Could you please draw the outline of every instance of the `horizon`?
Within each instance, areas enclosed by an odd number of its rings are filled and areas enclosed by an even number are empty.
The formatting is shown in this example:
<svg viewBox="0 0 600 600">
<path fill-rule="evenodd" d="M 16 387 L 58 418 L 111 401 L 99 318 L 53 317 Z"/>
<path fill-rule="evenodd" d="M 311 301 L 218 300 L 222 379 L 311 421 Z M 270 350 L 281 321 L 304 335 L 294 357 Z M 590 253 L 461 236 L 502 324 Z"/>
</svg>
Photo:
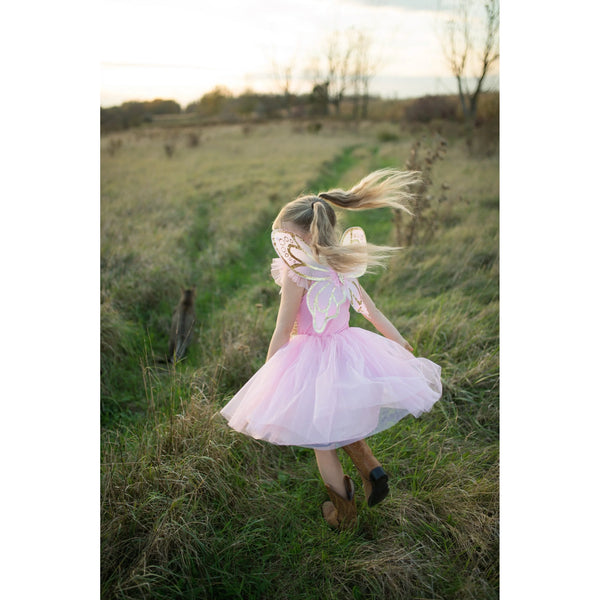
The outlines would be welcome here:
<svg viewBox="0 0 600 600">
<path fill-rule="evenodd" d="M 458 93 L 454 77 L 448 76 L 439 77 L 413 76 L 401 77 L 389 78 L 382 82 L 382 78 L 373 78 L 380 85 L 369 91 L 370 98 L 380 98 L 386 100 L 408 100 L 430 95 L 454 95 Z M 138 94 L 122 94 L 118 93 L 110 94 L 101 94 L 100 107 L 104 109 L 115 107 L 127 102 L 145 102 L 159 99 L 176 101 L 184 109 L 190 104 L 199 100 L 205 94 L 213 90 L 218 86 L 225 88 L 235 97 L 247 92 L 258 94 L 270 94 L 277 95 L 283 93 L 279 90 L 273 89 L 257 89 L 250 86 L 238 89 L 232 89 L 226 85 L 218 83 L 211 88 L 202 91 L 194 95 L 170 94 L 167 88 L 163 92 L 156 94 L 142 92 Z M 495 74 L 486 78 L 485 88 L 481 92 L 499 92 L 499 75 Z M 299 96 L 310 93 L 311 89 L 304 89 L 292 93 Z M 473 83 L 473 78 L 468 78 L 469 84 Z M 346 94 L 348 98 L 353 94 Z"/>
<path fill-rule="evenodd" d="M 105 108 L 136 100 L 172 99 L 184 107 L 218 86 L 226 87 L 235 97 L 249 89 L 257 93 L 273 94 L 282 93 L 283 72 L 290 72 L 290 92 L 296 94 L 309 93 L 315 83 L 326 79 L 326 54 L 330 43 L 337 43 L 340 54 L 344 51 L 352 34 L 360 34 L 368 38 L 368 58 L 373 74 L 369 87 L 369 95 L 395 99 L 457 93 L 456 84 L 442 52 L 441 32 L 448 15 L 448 0 L 262 0 L 255 2 L 240 0 L 207 1 L 200 5 L 192 0 L 134 0 L 124 3 L 118 0 L 103 0 L 104 9 L 100 16 L 102 30 L 106 33 L 101 44 L 100 65 L 101 76 L 100 105 Z M 498 86 L 500 73 L 496 67 L 488 76 L 486 88 Z"/>
</svg>

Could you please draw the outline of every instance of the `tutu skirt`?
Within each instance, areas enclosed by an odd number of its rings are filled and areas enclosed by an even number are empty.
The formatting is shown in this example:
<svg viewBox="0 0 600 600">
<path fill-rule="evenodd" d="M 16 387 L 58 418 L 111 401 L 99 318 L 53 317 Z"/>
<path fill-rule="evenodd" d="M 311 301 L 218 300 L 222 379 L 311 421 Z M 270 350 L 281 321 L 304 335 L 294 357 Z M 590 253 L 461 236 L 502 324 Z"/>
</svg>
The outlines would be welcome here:
<svg viewBox="0 0 600 600">
<path fill-rule="evenodd" d="M 307 333 L 297 335 L 271 357 L 221 411 L 232 428 L 249 436 L 276 444 L 321 449 L 335 449 L 375 434 L 388 428 L 409 414 L 417 417 L 430 410 L 442 394 L 441 367 L 427 359 L 415 357 L 399 344 L 362 328 L 348 327 L 347 323 L 339 332 L 319 334 Z"/>
</svg>

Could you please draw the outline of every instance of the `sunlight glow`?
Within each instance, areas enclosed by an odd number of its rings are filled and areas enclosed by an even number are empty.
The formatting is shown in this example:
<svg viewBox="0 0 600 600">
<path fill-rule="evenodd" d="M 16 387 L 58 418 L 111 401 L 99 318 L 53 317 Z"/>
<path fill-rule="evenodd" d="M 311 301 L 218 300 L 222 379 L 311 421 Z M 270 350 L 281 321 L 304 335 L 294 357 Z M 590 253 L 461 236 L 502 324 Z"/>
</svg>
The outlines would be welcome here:
<svg viewBox="0 0 600 600">
<path fill-rule="evenodd" d="M 184 105 L 197 99 L 217 85 L 223 85 L 236 94 L 250 88 L 260 92 L 275 92 L 274 63 L 282 67 L 293 65 L 292 92 L 299 93 L 309 92 L 313 82 L 307 73 L 308 64 L 320 57 L 323 62 L 328 35 L 336 31 L 343 33 L 353 27 L 371 37 L 373 58 L 378 62 L 377 74 L 372 83 L 372 92 L 387 96 L 403 96 L 407 78 L 412 78 L 412 86 L 435 82 L 449 75 L 435 33 L 436 11 L 410 9 L 411 2 L 359 2 L 352 0 L 264 0 L 257 2 L 238 0 L 203 1 L 189 0 L 102 0 L 101 29 L 104 33 L 101 49 L 101 105 L 110 106 L 131 99 L 173 98 Z"/>
</svg>

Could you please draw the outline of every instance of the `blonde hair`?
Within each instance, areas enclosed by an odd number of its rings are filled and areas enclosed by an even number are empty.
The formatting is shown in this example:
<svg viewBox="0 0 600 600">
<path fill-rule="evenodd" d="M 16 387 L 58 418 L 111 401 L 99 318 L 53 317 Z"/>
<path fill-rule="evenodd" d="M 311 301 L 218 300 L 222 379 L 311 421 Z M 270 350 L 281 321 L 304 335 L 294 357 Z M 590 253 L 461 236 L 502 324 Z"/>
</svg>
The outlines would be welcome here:
<svg viewBox="0 0 600 600">
<path fill-rule="evenodd" d="M 382 169 L 370 173 L 349 190 L 335 189 L 315 195 L 304 195 L 284 206 L 273 223 L 273 229 L 281 229 L 284 222 L 290 222 L 311 235 L 311 247 L 318 260 L 324 261 L 335 270 L 339 272 L 348 272 L 366 263 L 368 268 L 382 264 L 396 248 L 384 246 L 353 244 L 342 246 L 340 242 L 336 214 L 331 205 L 348 210 L 363 210 L 390 207 L 411 213 L 407 206 L 413 196 L 410 191 L 411 187 L 420 181 L 420 173 L 413 171 L 399 171 L 392 169 Z"/>
</svg>

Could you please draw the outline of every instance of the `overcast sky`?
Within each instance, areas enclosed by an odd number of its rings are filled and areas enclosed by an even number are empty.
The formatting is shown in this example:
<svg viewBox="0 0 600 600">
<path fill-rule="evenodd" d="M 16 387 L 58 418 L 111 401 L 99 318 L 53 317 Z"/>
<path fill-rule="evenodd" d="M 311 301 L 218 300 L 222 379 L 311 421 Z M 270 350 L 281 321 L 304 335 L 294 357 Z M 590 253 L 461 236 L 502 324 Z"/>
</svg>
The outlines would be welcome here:
<svg viewBox="0 0 600 600">
<path fill-rule="evenodd" d="M 218 85 L 224 85 L 236 94 L 249 87 L 257 91 L 274 91 L 273 63 L 283 66 L 293 65 L 292 92 L 310 92 L 310 80 L 304 79 L 306 68 L 313 57 L 323 56 L 329 37 L 336 31 L 343 33 L 352 27 L 369 35 L 372 40 L 372 54 L 379 66 L 371 87 L 373 92 L 392 97 L 419 95 L 424 85 L 434 86 L 429 92 L 454 92 L 436 34 L 440 19 L 439 0 L 126 0 L 101 0 L 101 104 L 106 107 L 130 99 L 174 98 L 184 105 Z"/>
</svg>

